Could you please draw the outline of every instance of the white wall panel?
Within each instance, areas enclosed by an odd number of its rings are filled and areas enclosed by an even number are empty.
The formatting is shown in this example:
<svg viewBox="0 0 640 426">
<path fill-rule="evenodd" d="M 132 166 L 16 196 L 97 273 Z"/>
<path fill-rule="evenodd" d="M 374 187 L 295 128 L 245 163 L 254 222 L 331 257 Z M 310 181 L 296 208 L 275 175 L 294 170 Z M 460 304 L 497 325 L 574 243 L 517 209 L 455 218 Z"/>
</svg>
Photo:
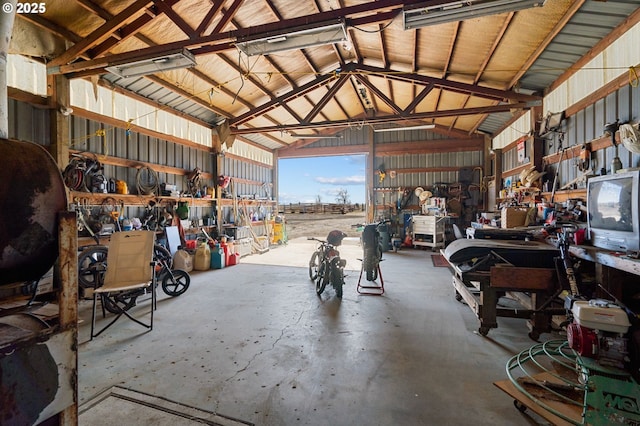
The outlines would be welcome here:
<svg viewBox="0 0 640 426">
<path fill-rule="evenodd" d="M 7 57 L 7 85 L 27 92 L 42 96 L 46 96 L 47 92 L 46 83 L 46 65 L 31 60 L 25 57 L 19 55 L 9 54 Z"/>
<path fill-rule="evenodd" d="M 502 132 L 494 138 L 492 147 L 496 149 L 502 148 L 522 137 L 528 134 L 530 130 L 531 115 L 531 111 L 527 111 L 523 116 L 518 119 Z"/>
</svg>

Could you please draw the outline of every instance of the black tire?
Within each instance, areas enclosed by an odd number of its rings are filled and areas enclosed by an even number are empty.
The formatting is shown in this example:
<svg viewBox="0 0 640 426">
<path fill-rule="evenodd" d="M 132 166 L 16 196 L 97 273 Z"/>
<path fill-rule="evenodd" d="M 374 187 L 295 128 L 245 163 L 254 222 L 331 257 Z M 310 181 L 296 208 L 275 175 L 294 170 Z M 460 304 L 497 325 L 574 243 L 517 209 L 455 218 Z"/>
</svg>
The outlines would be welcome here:
<svg viewBox="0 0 640 426">
<path fill-rule="evenodd" d="M 336 294 L 337 299 L 338 298 L 342 298 L 343 294 L 344 276 L 342 269 L 338 268 L 336 268 L 332 270 L 332 274 L 333 284 Z"/>
<path fill-rule="evenodd" d="M 320 265 L 320 263 L 321 257 L 320 252 L 316 251 L 317 252 L 314 252 L 309 262 L 309 276 L 310 280 L 314 281 L 317 278 Z"/>
<path fill-rule="evenodd" d="M 321 295 L 324 291 L 328 282 L 329 275 L 329 271 L 325 271 L 326 267 L 326 263 L 324 263 L 320 265 L 320 266 L 317 278 L 316 279 L 316 291 L 317 295 Z"/>
<path fill-rule="evenodd" d="M 165 293 L 170 296 L 175 297 L 179 296 L 185 292 L 188 288 L 190 284 L 190 275 L 184 270 L 177 269 L 170 272 L 172 273 L 166 272 L 162 280 L 162 288 Z"/>
<path fill-rule="evenodd" d="M 99 245 L 101 246 L 91 246 L 84 249 L 78 256 L 78 283 L 81 288 L 97 288 L 103 285 L 104 274 L 106 270 L 106 266 L 108 247 Z"/>
<path fill-rule="evenodd" d="M 154 248 L 154 260 L 161 262 L 163 261 L 166 262 L 166 266 L 170 269 L 172 268 L 173 257 L 172 257 L 171 253 L 168 249 L 161 245 L 155 243 Z"/>
<path fill-rule="evenodd" d="M 131 291 L 133 292 L 118 294 L 114 298 L 110 297 L 106 294 L 101 294 L 101 298 L 103 306 L 108 312 L 115 314 L 119 314 L 121 310 L 126 311 L 130 309 L 136 305 L 136 300 L 138 295 L 137 291 Z"/>
</svg>

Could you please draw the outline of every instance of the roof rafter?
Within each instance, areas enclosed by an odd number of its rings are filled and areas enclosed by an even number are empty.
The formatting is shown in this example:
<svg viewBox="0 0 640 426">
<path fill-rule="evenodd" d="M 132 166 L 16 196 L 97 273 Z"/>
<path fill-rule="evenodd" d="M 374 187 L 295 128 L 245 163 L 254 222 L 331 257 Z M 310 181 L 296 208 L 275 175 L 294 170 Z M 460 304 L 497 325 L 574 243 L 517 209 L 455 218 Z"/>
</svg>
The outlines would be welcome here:
<svg viewBox="0 0 640 426">
<path fill-rule="evenodd" d="M 425 119 L 429 119 L 461 115 L 472 115 L 488 113 L 505 112 L 520 109 L 529 109 L 533 107 L 526 103 L 522 103 L 497 105 L 462 109 L 446 110 L 419 113 L 413 114 L 411 118 L 416 120 Z M 232 128 L 231 133 L 236 134 L 266 133 L 271 132 L 280 132 L 286 130 L 291 130 L 323 128 L 336 128 L 349 127 L 355 125 L 360 125 L 363 123 L 350 120 L 336 120 L 332 121 L 295 124 L 256 128 Z M 407 119 L 405 117 L 394 115 L 367 118 L 363 120 L 368 124 L 390 123 Z"/>
<path fill-rule="evenodd" d="M 337 80 L 318 103 L 314 107 L 311 111 L 301 122 L 307 123 L 311 122 L 326 105 L 330 101 L 349 78 L 348 74 L 341 74 Z"/>
<path fill-rule="evenodd" d="M 275 34 L 284 34 L 292 28 L 319 24 L 338 19 L 346 19 L 353 15 L 369 14 L 349 20 L 349 24 L 356 25 L 379 22 L 390 19 L 397 15 L 405 5 L 419 3 L 420 0 L 380 0 L 375 2 L 359 4 L 342 8 L 255 26 L 222 33 L 214 33 L 210 35 L 183 40 L 152 47 L 136 50 L 136 57 L 159 54 L 167 50 L 186 48 L 191 49 L 201 48 L 219 44 L 227 49 L 233 48 L 235 40 L 266 33 Z M 63 74 L 82 71 L 89 69 L 97 69 L 107 66 L 112 65 L 121 58 L 120 54 L 86 61 L 71 63 L 78 55 L 73 52 L 83 51 L 85 42 L 81 42 L 73 46 L 57 59 L 55 63 L 50 62 L 48 66 L 50 73 Z M 108 37 L 105 29 L 101 31 L 92 33 L 89 37 L 94 38 Z M 130 7 L 131 8 L 146 0 L 139 0 Z M 149 4 L 153 0 L 148 0 L 145 5 Z M 97 43 L 91 43 L 92 47 Z M 209 51 L 199 53 L 210 53 Z M 82 46 L 75 47 L 82 43 Z M 144 13 L 144 9 L 139 13 Z"/>
<path fill-rule="evenodd" d="M 92 47 L 111 37 L 112 33 L 122 27 L 131 22 L 144 13 L 146 8 L 151 2 L 151 0 L 137 0 L 113 18 L 108 21 L 95 31 L 73 46 L 49 63 L 50 66 L 55 66 L 67 63 L 72 61 Z"/>
<path fill-rule="evenodd" d="M 313 90 L 326 84 L 328 80 L 334 78 L 334 74 L 325 74 L 306 84 L 283 95 L 277 97 L 269 101 L 264 104 L 253 109 L 242 115 L 230 121 L 231 126 L 238 126 L 253 118 L 261 115 L 273 109 L 290 100 L 300 97 Z"/>
<path fill-rule="evenodd" d="M 449 80 L 430 77 L 419 74 L 407 72 L 397 72 L 387 69 L 379 68 L 362 64 L 358 64 L 353 73 L 359 73 L 383 75 L 387 78 L 402 81 L 417 83 L 424 85 L 434 85 L 435 87 L 455 92 L 472 94 L 479 97 L 497 100 L 510 100 L 522 102 L 538 101 L 543 98 L 533 95 L 528 95 L 515 92 L 496 89 L 453 81 Z"/>
<path fill-rule="evenodd" d="M 170 3 L 166 1 L 162 0 L 154 0 L 154 3 L 158 8 L 161 11 L 190 38 L 195 38 L 197 35 L 196 31 L 171 7 L 175 2 Z"/>
<path fill-rule="evenodd" d="M 142 15 L 132 22 L 119 29 L 117 38 L 115 35 L 89 50 L 91 57 L 96 57 L 108 51 L 122 42 L 135 35 L 138 39 L 147 38 L 138 34 L 138 33 L 142 28 L 156 17 L 162 14 L 163 12 L 159 10 L 155 13 L 149 8 L 146 13 Z M 99 7 L 95 6 L 94 12 L 101 16 L 110 16 L 110 14 Z M 165 0 L 165 5 L 172 6 L 180 0 Z"/>
<path fill-rule="evenodd" d="M 384 94 L 377 86 L 373 84 L 366 78 L 362 75 L 356 73 L 355 78 L 368 88 L 372 92 L 379 98 L 384 102 L 398 115 L 402 115 L 403 111 L 395 102 Z"/>
</svg>

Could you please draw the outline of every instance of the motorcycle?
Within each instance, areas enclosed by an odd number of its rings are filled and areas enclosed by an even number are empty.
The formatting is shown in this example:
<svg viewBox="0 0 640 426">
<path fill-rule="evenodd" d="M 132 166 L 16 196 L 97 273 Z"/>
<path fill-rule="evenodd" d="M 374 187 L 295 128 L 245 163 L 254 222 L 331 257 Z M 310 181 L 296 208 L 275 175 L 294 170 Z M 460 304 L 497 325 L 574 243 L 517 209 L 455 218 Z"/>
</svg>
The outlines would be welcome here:
<svg viewBox="0 0 640 426">
<path fill-rule="evenodd" d="M 315 238 L 309 238 L 307 239 L 317 241 L 321 244 L 312 256 L 309 266 L 310 279 L 315 282 L 317 295 L 321 295 L 329 283 L 332 285 L 338 298 L 342 298 L 344 281 L 344 268 L 346 265 L 346 260 L 340 258 L 339 251 L 335 248 L 340 246 L 342 241 L 347 235 L 341 231 L 335 230 L 330 232 L 325 241 Z"/>
<path fill-rule="evenodd" d="M 380 237 L 380 228 L 385 224 L 390 222 L 390 220 L 385 220 L 380 222 L 365 225 L 361 237 L 361 242 L 363 249 L 363 270 L 365 271 L 367 281 L 375 281 L 378 277 L 378 268 L 379 264 L 382 259 L 382 243 Z"/>
</svg>

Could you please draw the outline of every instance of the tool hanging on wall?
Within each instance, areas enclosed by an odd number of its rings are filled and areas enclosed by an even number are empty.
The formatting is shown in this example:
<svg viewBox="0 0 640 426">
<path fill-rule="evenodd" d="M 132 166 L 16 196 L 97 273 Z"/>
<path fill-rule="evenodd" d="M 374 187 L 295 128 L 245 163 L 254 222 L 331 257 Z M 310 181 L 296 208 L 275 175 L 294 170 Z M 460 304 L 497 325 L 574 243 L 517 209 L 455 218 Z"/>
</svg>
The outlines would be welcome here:
<svg viewBox="0 0 640 426">
<path fill-rule="evenodd" d="M 617 118 L 616 121 L 611 123 L 607 123 L 604 128 L 604 133 L 611 136 L 612 144 L 615 150 L 614 157 L 611 164 L 611 173 L 614 174 L 619 170 L 622 169 L 622 164 L 618 154 L 618 146 L 615 135 L 618 130 L 620 126 L 619 120 Z"/>
<path fill-rule="evenodd" d="M 584 173 L 591 169 L 591 149 L 589 143 L 584 143 L 581 148 L 580 152 L 578 156 L 577 166 L 578 170 Z"/>
</svg>

